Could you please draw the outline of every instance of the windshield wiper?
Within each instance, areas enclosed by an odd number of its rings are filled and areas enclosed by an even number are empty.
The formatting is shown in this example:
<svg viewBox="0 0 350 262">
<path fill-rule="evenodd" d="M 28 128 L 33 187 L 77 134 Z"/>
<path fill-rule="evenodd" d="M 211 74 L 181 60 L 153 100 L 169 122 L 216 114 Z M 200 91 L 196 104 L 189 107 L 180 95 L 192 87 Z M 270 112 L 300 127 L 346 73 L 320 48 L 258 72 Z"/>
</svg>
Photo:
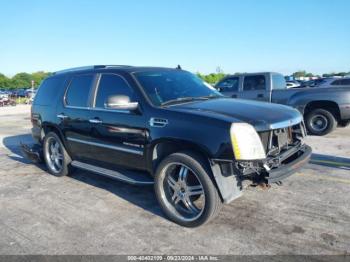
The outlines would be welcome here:
<svg viewBox="0 0 350 262">
<path fill-rule="evenodd" d="M 212 96 L 214 95 L 207 95 L 209 96 L 192 97 L 182 97 L 174 99 L 169 100 L 162 103 L 161 102 L 161 106 L 165 106 L 179 103 L 188 102 L 199 100 L 205 100 L 217 98 L 223 97 L 225 96 L 218 95 Z"/>
<path fill-rule="evenodd" d="M 162 103 L 161 102 L 161 106 L 163 106 L 175 104 L 179 103 L 188 102 L 199 100 L 206 100 L 209 98 L 203 97 L 182 97 L 174 99 L 173 99 L 166 101 Z"/>
<path fill-rule="evenodd" d="M 202 96 L 197 98 L 206 99 L 214 99 L 219 98 L 223 98 L 226 96 L 220 95 L 210 95 L 206 96 Z"/>
</svg>

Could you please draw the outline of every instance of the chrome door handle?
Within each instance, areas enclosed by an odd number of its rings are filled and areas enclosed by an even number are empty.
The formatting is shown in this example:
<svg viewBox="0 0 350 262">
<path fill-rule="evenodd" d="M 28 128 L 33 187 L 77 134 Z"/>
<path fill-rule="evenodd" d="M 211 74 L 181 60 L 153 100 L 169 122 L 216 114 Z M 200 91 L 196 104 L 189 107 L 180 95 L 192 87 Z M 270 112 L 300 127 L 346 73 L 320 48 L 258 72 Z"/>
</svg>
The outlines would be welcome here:
<svg viewBox="0 0 350 262">
<path fill-rule="evenodd" d="M 64 119 L 68 118 L 69 117 L 63 114 L 59 114 L 58 113 L 57 118 Z"/>
<path fill-rule="evenodd" d="M 101 120 L 97 119 L 89 119 L 89 122 L 92 123 L 96 124 L 100 124 L 103 122 Z"/>
</svg>

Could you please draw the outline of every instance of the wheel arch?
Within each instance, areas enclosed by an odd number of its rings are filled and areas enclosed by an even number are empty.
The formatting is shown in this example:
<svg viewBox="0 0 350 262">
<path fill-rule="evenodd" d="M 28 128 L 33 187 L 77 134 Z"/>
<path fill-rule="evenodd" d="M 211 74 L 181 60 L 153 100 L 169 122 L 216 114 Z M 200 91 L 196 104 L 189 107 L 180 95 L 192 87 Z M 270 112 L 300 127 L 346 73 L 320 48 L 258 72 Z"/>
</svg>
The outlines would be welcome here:
<svg viewBox="0 0 350 262">
<path fill-rule="evenodd" d="M 209 160 L 211 155 L 209 150 L 203 146 L 197 144 L 190 141 L 174 139 L 160 139 L 153 142 L 148 151 L 147 158 L 147 166 L 150 171 L 154 174 L 157 167 L 162 160 L 170 154 L 182 151 L 190 151 L 195 153 L 199 155 L 205 159 L 210 165 Z"/>
<path fill-rule="evenodd" d="M 306 104 L 304 111 L 304 116 L 305 116 L 313 110 L 318 109 L 323 109 L 328 111 L 333 114 L 333 115 L 339 122 L 341 119 L 341 117 L 339 105 L 335 102 L 330 100 L 314 100 L 316 101 L 312 101 Z"/>
<path fill-rule="evenodd" d="M 57 125 L 50 123 L 43 123 L 42 125 L 41 140 L 43 140 L 44 136 L 50 132 L 53 132 L 57 134 L 66 148 L 67 145 L 66 144 L 66 139 L 65 141 L 64 136 L 61 130 Z"/>
<path fill-rule="evenodd" d="M 241 196 L 241 186 L 236 176 L 232 174 L 228 176 L 224 174 L 221 168 L 219 163 L 215 163 L 211 161 L 211 155 L 209 151 L 205 147 L 201 146 L 189 141 L 175 140 L 160 140 L 154 144 L 150 151 L 151 153 L 149 161 L 151 172 L 154 175 L 158 166 L 163 159 L 169 155 L 176 152 L 190 152 L 202 158 L 208 169 L 212 171 L 208 174 L 219 194 L 221 201 L 225 203 L 228 203 Z M 154 154 L 158 154 L 158 152 L 162 152 L 155 159 Z"/>
</svg>

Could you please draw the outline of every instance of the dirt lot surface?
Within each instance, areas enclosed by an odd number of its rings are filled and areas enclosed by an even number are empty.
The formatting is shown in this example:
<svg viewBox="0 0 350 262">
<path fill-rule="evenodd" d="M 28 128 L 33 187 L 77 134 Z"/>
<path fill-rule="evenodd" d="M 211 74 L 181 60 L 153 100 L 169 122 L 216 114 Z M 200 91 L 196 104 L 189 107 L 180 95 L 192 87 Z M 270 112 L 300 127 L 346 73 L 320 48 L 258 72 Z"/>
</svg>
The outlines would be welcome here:
<svg viewBox="0 0 350 262">
<path fill-rule="evenodd" d="M 283 186 L 274 186 L 268 190 L 253 188 L 248 189 L 241 198 L 225 206 L 217 218 L 209 224 L 195 229 L 183 228 L 167 220 L 162 213 L 156 201 L 152 187 L 136 187 L 125 184 L 87 172 L 79 171 L 69 177 L 57 178 L 45 172 L 45 167 L 31 164 L 21 156 L 18 145 L 20 141 L 31 142 L 30 129 L 29 106 L 0 109 L 0 254 L 218 254 L 350 254 L 350 128 L 340 129 L 326 137 L 310 137 L 307 142 L 314 148 L 314 154 L 310 163 L 298 173 L 283 182 Z"/>
</svg>

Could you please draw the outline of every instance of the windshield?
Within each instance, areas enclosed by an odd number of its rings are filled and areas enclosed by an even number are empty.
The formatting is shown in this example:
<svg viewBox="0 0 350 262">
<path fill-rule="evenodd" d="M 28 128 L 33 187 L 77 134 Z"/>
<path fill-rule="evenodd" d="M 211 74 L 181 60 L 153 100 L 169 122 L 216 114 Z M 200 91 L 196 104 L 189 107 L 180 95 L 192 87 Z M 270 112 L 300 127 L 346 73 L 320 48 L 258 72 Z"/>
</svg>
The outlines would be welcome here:
<svg viewBox="0 0 350 262">
<path fill-rule="evenodd" d="M 191 100 L 195 100 L 201 98 L 222 97 L 222 95 L 211 86 L 200 79 L 200 78 L 193 74 L 182 70 L 160 70 L 156 71 L 150 71 L 133 73 L 136 78 L 153 104 L 159 106 L 171 101 L 180 102 Z"/>
</svg>

